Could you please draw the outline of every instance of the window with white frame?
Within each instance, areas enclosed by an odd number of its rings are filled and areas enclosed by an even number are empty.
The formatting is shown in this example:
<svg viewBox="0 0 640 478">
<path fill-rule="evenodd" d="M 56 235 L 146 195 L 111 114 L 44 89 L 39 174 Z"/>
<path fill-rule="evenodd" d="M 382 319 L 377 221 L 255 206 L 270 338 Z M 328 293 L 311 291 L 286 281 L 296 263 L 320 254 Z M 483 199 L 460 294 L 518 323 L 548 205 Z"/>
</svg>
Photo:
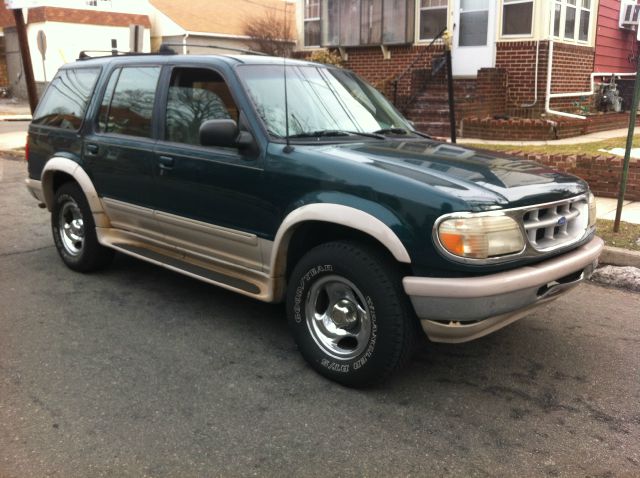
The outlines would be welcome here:
<svg viewBox="0 0 640 478">
<path fill-rule="evenodd" d="M 443 29 L 447 27 L 448 0 L 420 0 L 419 25 L 419 40 L 433 39 Z"/>
<path fill-rule="evenodd" d="M 594 0 L 555 0 L 553 11 L 553 36 L 558 39 L 570 41 L 589 42 L 590 28 Z"/>
<path fill-rule="evenodd" d="M 304 0 L 304 46 L 320 46 L 320 0 Z"/>
<path fill-rule="evenodd" d="M 503 0 L 502 29 L 502 35 L 531 35 L 532 31 L 533 13 L 533 8 L 534 0 Z"/>
</svg>

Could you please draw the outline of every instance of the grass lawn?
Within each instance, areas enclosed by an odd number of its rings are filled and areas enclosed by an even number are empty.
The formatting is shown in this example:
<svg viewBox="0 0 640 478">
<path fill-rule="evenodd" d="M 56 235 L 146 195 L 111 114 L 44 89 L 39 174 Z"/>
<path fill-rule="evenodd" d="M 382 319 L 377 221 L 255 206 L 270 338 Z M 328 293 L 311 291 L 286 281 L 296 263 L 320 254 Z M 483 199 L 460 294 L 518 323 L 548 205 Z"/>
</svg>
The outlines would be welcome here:
<svg viewBox="0 0 640 478">
<path fill-rule="evenodd" d="M 623 222 L 620 223 L 620 229 L 618 233 L 613 233 L 613 225 L 614 221 L 601 219 L 597 219 L 597 235 L 599 236 L 605 241 L 606 245 L 633 250 L 640 251 L 640 224 L 634 224 Z"/>
<path fill-rule="evenodd" d="M 567 154 L 601 155 L 608 154 L 598 150 L 603 149 L 610 149 L 616 147 L 620 147 L 624 148 L 626 144 L 626 137 L 620 137 L 601 141 L 586 143 L 563 145 L 541 145 L 537 146 L 509 144 L 468 144 L 460 145 L 476 148 L 497 151 L 520 151 L 528 153 Z M 634 137 L 633 147 L 640 148 L 640 133 Z"/>
</svg>

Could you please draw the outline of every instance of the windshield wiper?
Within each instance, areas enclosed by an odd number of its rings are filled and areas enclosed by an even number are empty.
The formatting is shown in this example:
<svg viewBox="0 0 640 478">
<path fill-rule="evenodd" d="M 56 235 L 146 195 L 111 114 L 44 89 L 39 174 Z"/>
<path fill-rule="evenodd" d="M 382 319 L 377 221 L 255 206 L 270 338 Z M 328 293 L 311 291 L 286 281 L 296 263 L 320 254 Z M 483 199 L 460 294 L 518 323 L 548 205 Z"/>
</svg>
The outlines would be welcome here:
<svg viewBox="0 0 640 478">
<path fill-rule="evenodd" d="M 433 139 L 430 135 L 414 130 L 407 130 L 403 128 L 396 127 L 386 128 L 374 131 L 374 133 L 379 134 L 387 134 L 402 135 L 406 135 L 411 134 L 430 139 Z"/>
<path fill-rule="evenodd" d="M 410 132 L 405 129 L 397 127 L 391 127 L 389 128 L 385 128 L 374 131 L 374 133 L 379 134 L 388 134 L 405 135 L 409 133 Z"/>
<path fill-rule="evenodd" d="M 375 133 L 370 133 L 354 131 L 340 130 L 316 130 L 318 131 L 305 132 L 289 135 L 289 138 L 317 138 L 324 137 L 347 136 L 361 136 L 374 138 L 379 139 L 386 139 L 383 135 Z"/>
</svg>

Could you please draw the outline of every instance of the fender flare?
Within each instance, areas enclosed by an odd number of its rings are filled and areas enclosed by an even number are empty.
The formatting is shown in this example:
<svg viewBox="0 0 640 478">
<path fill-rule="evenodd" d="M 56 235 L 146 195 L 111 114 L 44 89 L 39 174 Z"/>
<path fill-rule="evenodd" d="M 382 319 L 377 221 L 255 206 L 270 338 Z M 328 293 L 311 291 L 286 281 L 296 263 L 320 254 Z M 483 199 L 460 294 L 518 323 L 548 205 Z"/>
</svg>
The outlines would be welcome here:
<svg viewBox="0 0 640 478">
<path fill-rule="evenodd" d="M 93 216 L 96 227 L 109 227 L 110 223 L 105 213 L 102 203 L 92 182 L 85 170 L 76 162 L 70 159 L 62 157 L 52 157 L 44 166 L 41 176 L 42 189 L 47 209 L 51 212 L 54 200 L 53 181 L 54 173 L 58 172 L 62 172 L 71 176 L 81 188 L 86 198 Z"/>
<path fill-rule="evenodd" d="M 311 221 L 320 221 L 344 226 L 361 231 L 375 239 L 388 249 L 395 259 L 402 263 L 411 263 L 410 257 L 405 247 L 396 234 L 384 223 L 374 216 L 359 209 L 338 204 L 324 203 L 316 203 L 303 206 L 291 212 L 285 217 L 276 234 L 273 245 L 270 264 L 270 270 L 273 277 L 284 277 L 286 266 L 286 258 L 289 242 L 298 225 Z"/>
</svg>

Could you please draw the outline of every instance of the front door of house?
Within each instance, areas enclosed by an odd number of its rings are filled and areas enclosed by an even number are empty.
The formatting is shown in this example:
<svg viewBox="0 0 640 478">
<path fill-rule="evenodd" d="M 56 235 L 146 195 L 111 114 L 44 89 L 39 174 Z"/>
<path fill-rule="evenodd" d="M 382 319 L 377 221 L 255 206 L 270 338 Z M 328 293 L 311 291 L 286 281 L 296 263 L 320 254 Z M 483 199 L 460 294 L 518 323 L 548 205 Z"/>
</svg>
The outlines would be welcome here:
<svg viewBox="0 0 640 478">
<path fill-rule="evenodd" d="M 493 67 L 495 59 L 495 34 L 496 12 L 496 0 L 454 0 L 454 32 L 452 54 L 452 61 L 453 75 L 459 77 L 475 77 L 479 69 L 485 67 Z"/>
</svg>

